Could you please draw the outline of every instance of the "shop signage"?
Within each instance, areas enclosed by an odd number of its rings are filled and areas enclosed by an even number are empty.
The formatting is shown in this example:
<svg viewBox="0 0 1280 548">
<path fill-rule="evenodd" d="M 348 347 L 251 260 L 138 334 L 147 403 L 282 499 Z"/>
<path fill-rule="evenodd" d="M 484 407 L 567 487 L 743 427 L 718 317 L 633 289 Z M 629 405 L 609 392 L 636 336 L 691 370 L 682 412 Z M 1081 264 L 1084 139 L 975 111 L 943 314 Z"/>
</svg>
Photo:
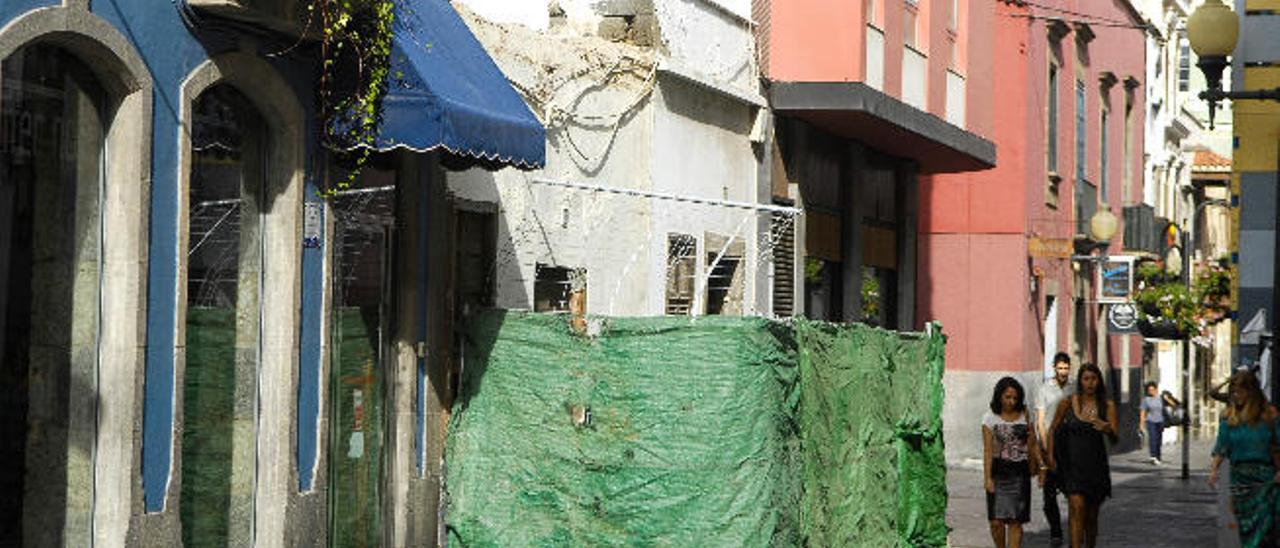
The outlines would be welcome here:
<svg viewBox="0 0 1280 548">
<path fill-rule="evenodd" d="M 1138 330 L 1137 326 L 1138 320 L 1138 310 L 1132 303 L 1120 303 L 1112 304 L 1107 307 L 1107 312 L 1108 332 L 1115 334 L 1121 334 L 1136 333 Z"/>
<path fill-rule="evenodd" d="M 323 231 L 322 202 L 308 201 L 304 203 L 304 225 L 303 248 L 319 248 Z"/>
<path fill-rule="evenodd" d="M 1098 303 L 1124 303 L 1129 302 L 1133 291 L 1133 273 L 1135 257 L 1130 256 L 1108 256 L 1101 264 L 1101 268 L 1098 269 Z"/>
<path fill-rule="evenodd" d="M 1028 242 L 1028 254 L 1033 257 L 1045 257 L 1068 258 L 1072 256 L 1074 252 L 1073 243 L 1071 239 L 1044 239 L 1032 236 Z"/>
</svg>

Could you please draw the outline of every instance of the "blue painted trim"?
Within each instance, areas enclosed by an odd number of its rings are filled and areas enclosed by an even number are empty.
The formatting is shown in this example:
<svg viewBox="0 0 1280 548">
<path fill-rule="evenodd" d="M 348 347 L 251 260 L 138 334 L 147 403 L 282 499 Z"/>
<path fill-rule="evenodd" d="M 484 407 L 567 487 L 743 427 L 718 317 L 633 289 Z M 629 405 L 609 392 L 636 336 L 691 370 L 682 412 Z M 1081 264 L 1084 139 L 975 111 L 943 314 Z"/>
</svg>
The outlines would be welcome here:
<svg viewBox="0 0 1280 548">
<path fill-rule="evenodd" d="M 297 435 L 296 462 L 298 470 L 299 491 L 306 492 L 313 488 L 317 459 L 320 412 L 322 364 L 323 356 L 321 350 L 323 338 L 324 292 L 323 268 L 325 237 L 320 238 L 320 247 L 302 248 L 302 299 L 301 308 L 299 377 L 297 397 Z M 305 195 L 308 203 L 325 203 L 317 195 L 318 188 L 313 178 L 308 178 Z M 324 226 L 324 212 L 322 208 L 320 223 Z"/>
<path fill-rule="evenodd" d="M 178 282 L 179 276 L 178 246 L 179 230 L 178 216 L 179 202 L 177 184 L 159 184 L 159 178 L 152 188 L 149 258 L 147 337 L 144 394 L 142 465 L 145 512 L 163 512 L 171 467 L 174 444 L 175 362 Z M 177 132 L 177 126 L 157 108 L 154 125 L 157 129 L 156 149 L 165 141 L 160 136 Z M 176 149 L 176 143 L 165 143 L 172 149 Z M 160 127 L 173 130 L 162 134 Z"/>
<path fill-rule="evenodd" d="M 425 429 L 427 378 L 427 360 L 430 355 L 428 340 L 428 306 L 430 302 L 429 293 L 428 257 L 429 247 L 428 243 L 431 185 L 435 183 L 432 173 L 434 155 L 420 156 L 420 161 L 426 164 L 426 174 L 420 177 L 419 185 L 407 190 L 419 193 L 418 208 L 418 263 L 420 275 L 418 283 L 419 299 L 417 306 L 418 340 L 427 347 L 426 356 L 419 356 L 417 366 L 417 399 L 415 413 L 415 437 L 417 441 L 416 461 L 420 478 L 425 475 L 426 436 Z"/>
</svg>

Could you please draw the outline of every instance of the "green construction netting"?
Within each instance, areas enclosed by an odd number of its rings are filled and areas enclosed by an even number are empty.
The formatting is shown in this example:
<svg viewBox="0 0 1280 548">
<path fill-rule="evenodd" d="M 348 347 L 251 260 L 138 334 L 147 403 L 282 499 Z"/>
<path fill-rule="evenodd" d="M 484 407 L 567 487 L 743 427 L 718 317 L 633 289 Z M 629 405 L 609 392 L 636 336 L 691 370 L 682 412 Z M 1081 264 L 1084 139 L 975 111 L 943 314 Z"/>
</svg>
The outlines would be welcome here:
<svg viewBox="0 0 1280 548">
<path fill-rule="evenodd" d="M 941 450 L 942 336 L 907 335 L 861 326 L 718 317 L 690 318 L 598 319 L 599 333 L 589 338 L 577 335 L 563 316 L 494 311 L 481 314 L 468 328 L 465 367 L 448 437 L 446 477 L 448 538 L 452 546 L 688 545 L 693 546 L 908 546 L 945 545 L 945 471 Z"/>
<path fill-rule="evenodd" d="M 801 507 L 801 524 L 808 546 L 942 546 L 946 544 L 945 508 L 946 504 L 945 468 L 941 433 L 943 342 L 941 334 L 932 337 L 884 331 L 860 325 L 836 325 L 801 321 L 794 323 L 801 375 L 799 417 L 801 435 L 804 501 Z"/>
<path fill-rule="evenodd" d="M 183 390 L 182 473 L 180 515 L 184 547 L 227 546 L 231 490 L 236 358 L 236 311 L 232 308 L 210 308 L 190 306 L 187 313 L 186 334 L 186 361 Z"/>
<path fill-rule="evenodd" d="M 380 465 L 382 458 L 382 429 L 384 424 L 381 368 L 378 362 L 378 307 L 367 307 L 340 307 L 334 311 L 330 418 L 332 435 L 330 439 L 328 488 L 329 504 L 330 545 L 347 548 L 361 548 L 381 545 L 381 512 Z"/>
</svg>

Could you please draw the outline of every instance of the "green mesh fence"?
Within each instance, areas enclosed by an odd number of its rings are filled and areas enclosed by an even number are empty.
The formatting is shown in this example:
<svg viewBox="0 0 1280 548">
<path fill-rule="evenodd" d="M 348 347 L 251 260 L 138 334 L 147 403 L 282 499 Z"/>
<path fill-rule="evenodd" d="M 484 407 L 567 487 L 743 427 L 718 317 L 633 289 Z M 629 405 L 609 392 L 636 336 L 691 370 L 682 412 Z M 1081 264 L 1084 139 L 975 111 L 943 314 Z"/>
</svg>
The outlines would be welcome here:
<svg viewBox="0 0 1280 548">
<path fill-rule="evenodd" d="M 945 546 L 947 531 L 945 523 L 946 488 L 941 429 L 943 344 L 941 335 L 929 337 L 889 332 L 860 325 L 834 325 L 801 321 L 794 323 L 801 375 L 799 417 L 801 428 L 804 501 L 801 510 L 802 531 L 810 546 Z"/>
<path fill-rule="evenodd" d="M 330 419 L 332 435 L 330 440 L 328 488 L 330 531 L 330 545 L 346 548 L 380 547 L 381 533 L 381 516 L 380 464 L 382 457 L 383 406 L 381 369 L 377 355 L 379 311 L 377 307 L 340 307 L 334 313 Z"/>
<path fill-rule="evenodd" d="M 198 547 L 227 546 L 229 521 L 235 386 L 236 334 L 235 310 L 231 308 L 206 308 L 193 306 L 188 308 L 186 330 L 186 363 L 183 388 L 182 473 L 180 515 L 184 547 Z"/>
<path fill-rule="evenodd" d="M 782 323 L 756 318 L 660 318 L 603 320 L 597 337 L 580 337 L 569 328 L 566 317 L 495 311 L 481 314 L 469 328 L 466 362 L 447 442 L 447 520 L 451 546 L 578 546 L 582 545 L 687 546 L 907 546 L 945 545 L 945 471 L 941 454 L 942 337 L 898 334 L 860 326 L 836 326 L 806 322 Z"/>
</svg>

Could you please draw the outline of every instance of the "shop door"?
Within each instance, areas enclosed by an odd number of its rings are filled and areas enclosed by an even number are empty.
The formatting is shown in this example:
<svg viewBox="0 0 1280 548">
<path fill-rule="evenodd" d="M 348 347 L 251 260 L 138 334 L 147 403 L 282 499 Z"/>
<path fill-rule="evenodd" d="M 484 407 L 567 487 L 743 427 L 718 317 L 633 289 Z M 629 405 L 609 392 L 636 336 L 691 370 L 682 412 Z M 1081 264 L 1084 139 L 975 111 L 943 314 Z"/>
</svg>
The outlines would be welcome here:
<svg viewBox="0 0 1280 548">
<path fill-rule="evenodd" d="M 238 546 L 251 543 L 253 534 L 257 397 L 260 321 L 260 288 L 262 272 L 262 216 L 266 125 L 246 95 L 225 83 L 204 91 L 193 104 L 191 172 L 188 192 L 185 337 L 182 408 L 180 514 L 183 544 L 187 548 Z"/>
<path fill-rule="evenodd" d="M 385 389 L 391 310 L 390 306 L 392 230 L 394 215 L 394 185 L 376 186 L 391 174 L 371 169 L 361 176 L 362 187 L 341 193 L 333 199 L 334 227 L 332 272 L 331 361 L 328 470 L 329 544 L 334 547 L 357 548 L 382 546 L 382 489 L 384 473 Z"/>
<path fill-rule="evenodd" d="M 54 45 L 26 46 L 0 62 L 0 352 L 0 464 L 0 546 L 31 546 L 87 544 L 89 534 L 96 413 L 101 254 L 103 227 L 100 221 L 106 129 L 110 115 L 105 93 L 86 64 Z"/>
</svg>

